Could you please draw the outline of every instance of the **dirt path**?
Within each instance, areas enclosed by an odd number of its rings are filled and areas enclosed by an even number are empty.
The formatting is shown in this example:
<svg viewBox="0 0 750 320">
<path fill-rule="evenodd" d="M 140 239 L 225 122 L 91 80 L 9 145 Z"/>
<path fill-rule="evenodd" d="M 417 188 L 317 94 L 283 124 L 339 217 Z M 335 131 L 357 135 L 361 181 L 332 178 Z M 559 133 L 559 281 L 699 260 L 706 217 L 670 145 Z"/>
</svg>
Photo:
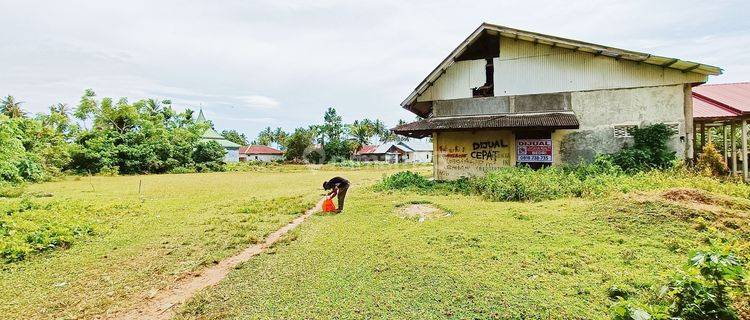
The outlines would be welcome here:
<svg viewBox="0 0 750 320">
<path fill-rule="evenodd" d="M 199 291 L 203 289 L 214 285 L 223 280 L 234 267 L 261 253 L 276 242 L 285 234 L 299 225 L 308 217 L 321 209 L 322 200 L 315 207 L 308 210 L 288 224 L 269 235 L 263 243 L 256 244 L 248 247 L 236 255 L 223 260 L 211 267 L 202 270 L 194 276 L 190 276 L 177 282 L 173 286 L 160 290 L 151 298 L 143 301 L 132 310 L 107 317 L 105 319 L 125 319 L 129 320 L 142 319 L 169 319 L 174 315 L 176 307 L 185 302 Z"/>
</svg>

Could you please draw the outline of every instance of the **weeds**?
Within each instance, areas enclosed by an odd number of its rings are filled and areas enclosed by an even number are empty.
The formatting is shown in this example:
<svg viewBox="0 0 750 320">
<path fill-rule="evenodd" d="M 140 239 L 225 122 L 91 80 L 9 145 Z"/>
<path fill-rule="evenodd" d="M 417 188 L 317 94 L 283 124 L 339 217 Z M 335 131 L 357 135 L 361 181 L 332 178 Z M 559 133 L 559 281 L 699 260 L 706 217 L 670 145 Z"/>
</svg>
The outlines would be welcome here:
<svg viewBox="0 0 750 320">
<path fill-rule="evenodd" d="M 527 167 L 509 167 L 490 172 L 483 177 L 466 178 L 453 181 L 438 182 L 429 180 L 423 176 L 407 171 L 384 177 L 375 188 L 379 190 L 402 190 L 407 189 L 424 192 L 445 191 L 480 195 L 491 201 L 538 201 L 574 197 L 598 197 L 618 193 L 628 193 L 634 191 L 645 191 L 672 188 L 693 188 L 742 198 L 750 199 L 750 186 L 742 183 L 708 177 L 693 173 L 684 169 L 656 170 L 632 173 L 625 173 L 604 157 L 600 157 L 593 163 L 574 166 L 559 166 L 534 170 Z"/>
</svg>

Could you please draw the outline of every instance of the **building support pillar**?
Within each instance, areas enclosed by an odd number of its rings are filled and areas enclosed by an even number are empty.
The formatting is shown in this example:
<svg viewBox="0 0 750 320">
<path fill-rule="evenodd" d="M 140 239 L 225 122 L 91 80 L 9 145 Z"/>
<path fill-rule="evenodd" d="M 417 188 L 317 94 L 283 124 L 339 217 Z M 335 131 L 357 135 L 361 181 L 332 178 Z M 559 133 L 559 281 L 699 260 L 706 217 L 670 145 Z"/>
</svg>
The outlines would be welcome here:
<svg viewBox="0 0 750 320">
<path fill-rule="evenodd" d="M 747 147 L 748 141 L 747 133 L 748 135 L 747 120 L 743 119 L 741 123 L 742 126 L 741 131 L 742 136 L 741 138 L 743 169 L 743 181 L 748 182 L 748 177 L 749 179 L 748 172 L 748 151 Z"/>
<path fill-rule="evenodd" d="M 686 83 L 683 88 L 684 110 L 685 130 L 684 135 L 685 133 L 685 158 L 689 164 L 693 164 L 695 162 L 693 161 L 695 152 L 694 146 L 695 136 L 693 113 L 692 88 L 692 85 Z"/>
<path fill-rule="evenodd" d="M 730 135 L 731 136 L 730 143 L 731 159 L 732 163 L 731 167 L 731 171 L 733 175 L 737 173 L 737 162 L 738 164 L 737 158 L 736 141 L 734 138 L 736 135 L 736 122 L 732 120 L 731 124 Z"/>
<path fill-rule="evenodd" d="M 705 123 L 702 122 L 700 125 L 701 134 L 700 141 L 700 145 L 698 151 L 699 153 L 702 152 L 703 148 L 705 147 L 706 139 L 706 130 Z"/>
<path fill-rule="evenodd" d="M 729 159 L 728 139 L 728 136 L 727 127 L 726 123 L 722 123 L 722 134 L 723 138 L 722 142 L 723 146 L 723 152 L 725 160 L 725 163 L 728 163 Z"/>
</svg>

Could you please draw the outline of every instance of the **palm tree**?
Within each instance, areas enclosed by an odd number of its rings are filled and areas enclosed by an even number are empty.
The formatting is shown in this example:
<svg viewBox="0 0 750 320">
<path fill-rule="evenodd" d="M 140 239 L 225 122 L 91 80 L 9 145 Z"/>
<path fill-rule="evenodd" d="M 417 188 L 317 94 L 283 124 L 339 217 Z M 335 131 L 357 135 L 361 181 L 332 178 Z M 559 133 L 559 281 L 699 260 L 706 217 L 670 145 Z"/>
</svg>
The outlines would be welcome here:
<svg viewBox="0 0 750 320">
<path fill-rule="evenodd" d="M 358 150 L 363 146 L 370 143 L 372 136 L 376 134 L 374 125 L 372 123 L 369 119 L 365 119 L 361 121 L 356 120 L 351 124 L 349 126 L 349 132 L 354 139 Z"/>
<path fill-rule="evenodd" d="M 20 118 L 25 116 L 25 112 L 19 106 L 25 102 L 20 101 L 16 101 L 14 97 L 8 94 L 0 103 L 0 113 L 6 115 L 11 118 Z"/>
</svg>

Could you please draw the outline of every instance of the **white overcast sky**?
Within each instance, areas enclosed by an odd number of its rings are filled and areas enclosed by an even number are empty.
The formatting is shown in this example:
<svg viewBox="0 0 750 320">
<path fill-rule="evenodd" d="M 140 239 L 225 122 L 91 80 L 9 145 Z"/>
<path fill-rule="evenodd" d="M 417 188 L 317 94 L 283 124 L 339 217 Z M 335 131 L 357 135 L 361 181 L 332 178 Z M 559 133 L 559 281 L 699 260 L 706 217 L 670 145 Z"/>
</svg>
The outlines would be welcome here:
<svg viewBox="0 0 750 320">
<path fill-rule="evenodd" d="M 381 119 L 391 126 L 398 120 L 415 118 L 398 105 L 455 46 L 484 21 L 502 25 L 638 51 L 696 61 L 722 67 L 725 74 L 711 78 L 710 83 L 750 81 L 750 1 L 485 1 L 248 1 L 66 1 L 0 0 L 0 95 L 15 95 L 29 112 L 44 112 L 51 103 L 64 102 L 76 106 L 84 89 L 93 88 L 100 97 L 127 97 L 132 101 L 143 98 L 171 99 L 177 109 L 202 107 L 218 129 L 236 129 L 253 137 L 265 126 L 292 128 L 319 122 L 326 107 L 335 106 L 347 122 L 364 117 Z"/>
</svg>

